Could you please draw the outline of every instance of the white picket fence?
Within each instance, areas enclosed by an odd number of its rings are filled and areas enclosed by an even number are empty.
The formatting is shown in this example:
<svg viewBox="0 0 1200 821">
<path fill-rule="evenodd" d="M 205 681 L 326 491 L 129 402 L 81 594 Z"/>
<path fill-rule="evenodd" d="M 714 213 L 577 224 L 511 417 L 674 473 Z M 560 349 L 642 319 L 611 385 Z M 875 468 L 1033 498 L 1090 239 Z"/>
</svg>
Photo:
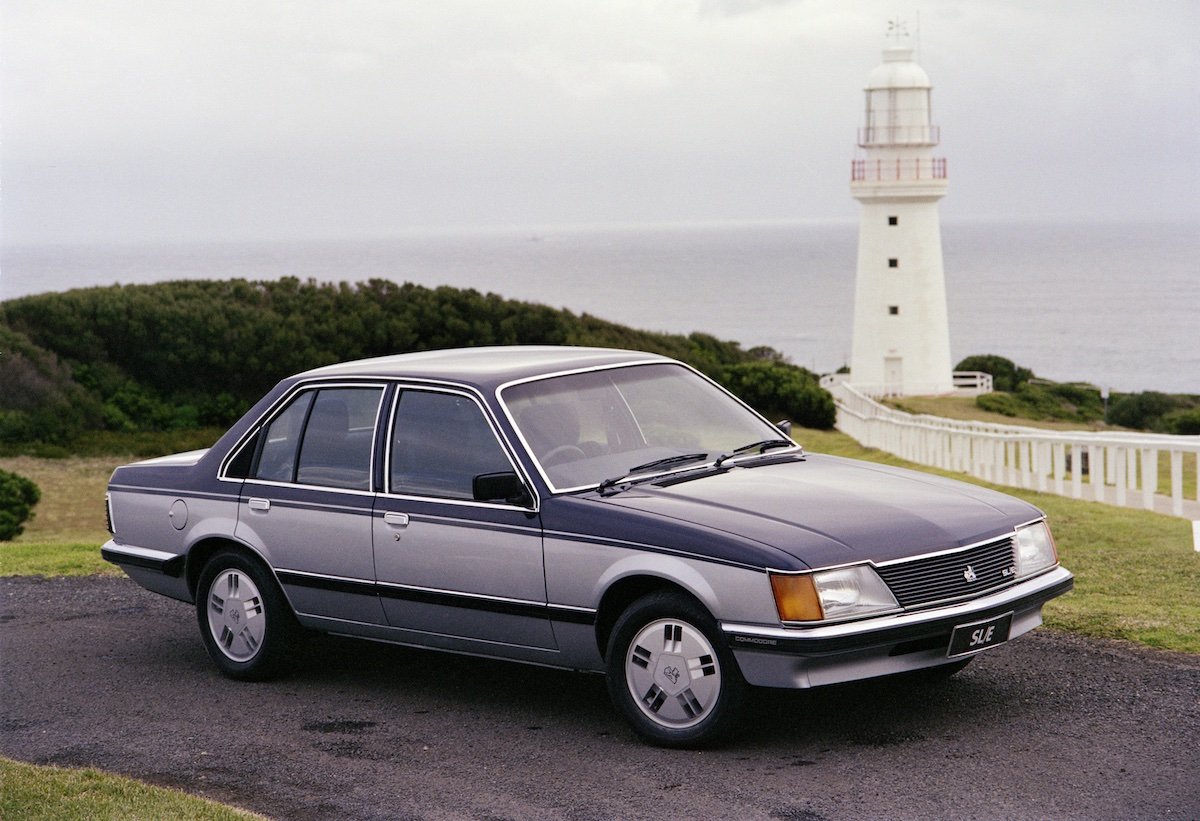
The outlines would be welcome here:
<svg viewBox="0 0 1200 821">
<path fill-rule="evenodd" d="M 965 473 L 989 482 L 1124 506 L 1140 507 L 1194 520 L 1197 547 L 1200 551 L 1200 436 L 1179 436 L 1139 433 L 1060 431 L 909 414 L 883 406 L 850 385 L 830 380 L 826 385 L 836 400 L 838 429 L 862 443 L 919 464 Z M 1197 490 L 1185 497 L 1185 465 L 1188 474 L 1195 473 Z M 1165 483 L 1160 482 L 1160 464 L 1170 464 Z"/>
</svg>

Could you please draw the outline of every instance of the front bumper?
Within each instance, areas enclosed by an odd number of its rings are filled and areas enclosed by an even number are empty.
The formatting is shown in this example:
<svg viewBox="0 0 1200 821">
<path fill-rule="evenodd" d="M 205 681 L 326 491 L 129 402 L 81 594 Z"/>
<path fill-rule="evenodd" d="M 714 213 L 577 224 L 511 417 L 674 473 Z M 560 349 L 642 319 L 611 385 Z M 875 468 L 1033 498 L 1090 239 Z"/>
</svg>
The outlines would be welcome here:
<svg viewBox="0 0 1200 821">
<path fill-rule="evenodd" d="M 990 595 L 965 602 L 920 611 L 815 627 L 777 627 L 728 623 L 721 624 L 744 678 L 751 684 L 770 687 L 805 688 L 927 668 L 960 660 L 947 655 L 951 634 L 955 627 L 1013 613 L 1009 640 L 1031 630 L 1042 624 L 1041 609 L 1044 603 L 1073 589 L 1073 574 L 1060 566 L 1046 573 Z"/>
</svg>

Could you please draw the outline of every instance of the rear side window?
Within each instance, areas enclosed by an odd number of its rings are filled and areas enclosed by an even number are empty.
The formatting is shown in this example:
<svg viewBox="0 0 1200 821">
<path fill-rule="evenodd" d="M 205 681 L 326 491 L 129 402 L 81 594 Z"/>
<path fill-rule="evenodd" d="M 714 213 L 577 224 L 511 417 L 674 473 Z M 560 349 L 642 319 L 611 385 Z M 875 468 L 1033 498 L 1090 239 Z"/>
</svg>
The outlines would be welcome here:
<svg viewBox="0 0 1200 821">
<path fill-rule="evenodd" d="M 302 439 L 297 468 L 296 483 L 361 490 L 370 490 L 370 471 L 375 422 L 382 392 L 381 388 L 320 389 L 312 405 Z"/>
<path fill-rule="evenodd" d="M 271 422 L 264 432 L 257 466 L 251 477 L 269 481 L 292 482 L 294 478 L 295 458 L 304 424 L 315 393 L 310 391 L 301 394 L 281 413 Z"/>
<path fill-rule="evenodd" d="M 375 425 L 383 388 L 373 386 L 328 388 L 301 393 L 265 429 L 256 468 L 251 477 L 262 480 L 369 491 Z"/>
<path fill-rule="evenodd" d="M 392 435 L 389 489 L 392 493 L 462 500 L 473 500 L 473 480 L 478 475 L 513 471 L 512 465 L 478 405 L 468 397 L 447 393 L 407 390 L 400 395 L 396 408 Z"/>
</svg>

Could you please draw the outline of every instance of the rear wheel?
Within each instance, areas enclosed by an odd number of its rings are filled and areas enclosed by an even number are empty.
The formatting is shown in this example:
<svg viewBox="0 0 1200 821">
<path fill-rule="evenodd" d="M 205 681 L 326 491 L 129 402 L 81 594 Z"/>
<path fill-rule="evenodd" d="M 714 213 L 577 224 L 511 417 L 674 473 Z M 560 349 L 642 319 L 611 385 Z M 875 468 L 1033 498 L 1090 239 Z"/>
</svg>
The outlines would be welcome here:
<svg viewBox="0 0 1200 821">
<path fill-rule="evenodd" d="M 225 550 L 214 555 L 205 566 L 199 578 L 196 603 L 200 631 L 209 655 L 221 672 L 230 677 L 243 680 L 263 680 L 279 674 L 285 667 L 299 633 L 299 628 L 289 606 L 272 578 L 256 563 L 240 552 Z"/>
<path fill-rule="evenodd" d="M 735 727 L 746 686 L 732 656 L 721 641 L 717 623 L 697 602 L 681 594 L 667 591 L 647 595 L 633 603 L 616 621 L 608 648 L 608 688 L 614 704 L 641 738 L 660 746 L 677 747 L 703 746 L 725 739 Z"/>
</svg>

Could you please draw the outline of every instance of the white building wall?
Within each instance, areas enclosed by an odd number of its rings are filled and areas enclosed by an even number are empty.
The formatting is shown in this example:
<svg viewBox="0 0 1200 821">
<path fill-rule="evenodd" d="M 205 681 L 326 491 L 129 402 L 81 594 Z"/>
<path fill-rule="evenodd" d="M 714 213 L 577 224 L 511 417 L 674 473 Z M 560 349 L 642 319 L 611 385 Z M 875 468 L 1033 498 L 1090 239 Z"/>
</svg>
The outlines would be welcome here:
<svg viewBox="0 0 1200 821">
<path fill-rule="evenodd" d="M 953 383 L 938 204 L 946 189 L 945 163 L 932 155 L 940 136 L 930 117 L 930 85 L 924 72 L 911 58 L 911 48 L 892 46 L 884 50 L 884 61 L 871 75 L 866 92 L 865 124 L 858 137 L 862 153 L 855 167 L 850 190 L 861 206 L 850 382 L 864 391 L 897 395 L 950 393 Z"/>
<path fill-rule="evenodd" d="M 951 392 L 953 385 L 939 219 L 936 200 L 864 199 L 861 207 L 851 369 L 851 380 L 854 385 L 885 386 L 886 392 L 897 394 L 934 394 Z M 899 359 L 903 379 L 896 385 L 894 374 L 885 373 L 886 361 Z M 893 216 L 898 224 L 888 224 Z M 888 263 L 896 259 L 896 268 Z"/>
</svg>

